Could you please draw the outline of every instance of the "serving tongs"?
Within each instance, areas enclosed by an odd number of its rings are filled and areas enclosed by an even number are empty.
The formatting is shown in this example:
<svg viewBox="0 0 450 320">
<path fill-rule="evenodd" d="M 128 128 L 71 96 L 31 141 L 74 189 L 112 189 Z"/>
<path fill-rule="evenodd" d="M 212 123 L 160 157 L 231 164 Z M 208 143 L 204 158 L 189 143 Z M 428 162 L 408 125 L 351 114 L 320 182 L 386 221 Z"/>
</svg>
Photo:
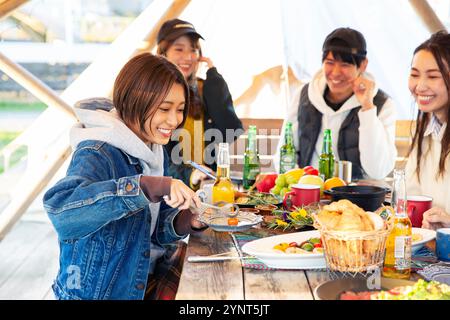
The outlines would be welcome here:
<svg viewBox="0 0 450 320">
<path fill-rule="evenodd" d="M 212 209 L 212 214 L 214 215 L 218 214 L 219 215 L 223 215 L 229 217 L 234 217 L 238 215 L 239 211 L 239 207 L 235 204 L 228 203 L 224 201 L 220 201 L 215 204 L 216 205 L 209 204 L 205 202 L 201 202 L 201 203 L 200 207 L 196 207 L 192 205 L 191 205 L 190 209 L 193 211 L 197 212 L 199 215 L 203 215 L 208 209 Z"/>
</svg>

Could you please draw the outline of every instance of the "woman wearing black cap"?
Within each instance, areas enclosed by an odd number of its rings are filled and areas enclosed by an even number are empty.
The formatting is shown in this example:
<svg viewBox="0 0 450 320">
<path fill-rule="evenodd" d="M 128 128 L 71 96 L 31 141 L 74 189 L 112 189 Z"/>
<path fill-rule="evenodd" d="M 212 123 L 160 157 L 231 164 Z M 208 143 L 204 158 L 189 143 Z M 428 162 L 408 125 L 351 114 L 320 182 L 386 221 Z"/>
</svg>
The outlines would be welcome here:
<svg viewBox="0 0 450 320">
<path fill-rule="evenodd" d="M 349 28 L 338 28 L 328 35 L 323 45 L 322 68 L 311 81 L 299 89 L 300 92 L 296 95 L 286 121 L 292 122 L 294 133 L 294 142 L 297 152 L 297 162 L 300 167 L 311 165 L 318 167 L 318 158 L 321 153 L 323 134 L 324 129 L 332 129 L 333 150 L 336 160 L 346 160 L 352 162 L 352 179 L 359 179 L 365 178 L 380 179 L 385 177 L 393 170 L 397 153 L 395 145 L 395 129 L 396 111 L 392 100 L 382 90 L 377 88 L 376 84 L 371 75 L 366 72 L 368 62 L 365 39 L 361 33 Z M 281 137 L 280 143 L 285 140 Z M 277 160 L 274 165 L 278 166 Z"/>
<path fill-rule="evenodd" d="M 184 126 L 184 131 L 180 132 L 183 161 L 192 160 L 198 163 L 206 165 L 213 170 L 216 171 L 214 145 L 220 142 L 233 142 L 243 131 L 241 122 L 235 112 L 230 92 L 226 83 L 209 58 L 203 57 L 199 41 L 202 36 L 197 32 L 192 24 L 182 20 L 174 19 L 165 22 L 162 26 L 157 37 L 158 46 L 157 53 L 164 56 L 170 61 L 178 66 L 184 75 L 190 87 L 190 110 Z M 208 178 L 205 174 L 196 169 L 181 164 L 179 148 L 175 148 L 179 139 L 176 134 L 173 140 L 168 144 L 166 149 L 172 161 L 168 174 L 182 180 L 193 188 L 197 188 L 201 180 Z M 205 81 L 196 77 L 199 62 L 205 62 L 208 68 Z"/>
</svg>

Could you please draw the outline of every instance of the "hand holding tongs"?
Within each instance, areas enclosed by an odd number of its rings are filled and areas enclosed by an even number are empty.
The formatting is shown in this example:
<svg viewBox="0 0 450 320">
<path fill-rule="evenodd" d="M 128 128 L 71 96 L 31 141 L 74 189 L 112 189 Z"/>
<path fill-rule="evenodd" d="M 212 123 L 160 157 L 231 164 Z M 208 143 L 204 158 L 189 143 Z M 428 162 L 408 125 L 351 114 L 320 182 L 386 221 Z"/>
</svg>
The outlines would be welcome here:
<svg viewBox="0 0 450 320">
<path fill-rule="evenodd" d="M 201 215 L 208 209 L 213 209 L 215 214 L 216 213 L 224 215 L 231 217 L 237 216 L 239 212 L 239 207 L 236 205 L 222 201 L 217 203 L 216 204 L 216 205 L 209 204 L 204 202 L 201 202 L 201 206 L 200 207 L 196 207 L 192 205 L 191 205 L 190 209 L 193 211 L 198 212 L 199 215 Z M 231 209 L 234 208 L 234 210 Z"/>
</svg>

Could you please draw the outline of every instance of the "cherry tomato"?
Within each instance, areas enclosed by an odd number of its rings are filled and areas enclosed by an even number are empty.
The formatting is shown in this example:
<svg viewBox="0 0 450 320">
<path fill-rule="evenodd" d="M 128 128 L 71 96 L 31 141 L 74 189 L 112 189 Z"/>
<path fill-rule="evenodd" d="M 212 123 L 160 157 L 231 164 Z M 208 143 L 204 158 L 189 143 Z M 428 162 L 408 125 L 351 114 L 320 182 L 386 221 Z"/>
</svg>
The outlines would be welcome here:
<svg viewBox="0 0 450 320">
<path fill-rule="evenodd" d="M 239 221 L 238 218 L 228 218 L 227 222 L 229 224 L 227 225 L 234 226 L 238 225 Z"/>
<path fill-rule="evenodd" d="M 290 244 L 289 242 L 289 247 L 297 247 L 298 246 L 297 242 L 291 242 Z"/>
<path fill-rule="evenodd" d="M 320 243 L 315 243 L 314 246 L 314 248 L 322 248 L 322 244 Z"/>
</svg>

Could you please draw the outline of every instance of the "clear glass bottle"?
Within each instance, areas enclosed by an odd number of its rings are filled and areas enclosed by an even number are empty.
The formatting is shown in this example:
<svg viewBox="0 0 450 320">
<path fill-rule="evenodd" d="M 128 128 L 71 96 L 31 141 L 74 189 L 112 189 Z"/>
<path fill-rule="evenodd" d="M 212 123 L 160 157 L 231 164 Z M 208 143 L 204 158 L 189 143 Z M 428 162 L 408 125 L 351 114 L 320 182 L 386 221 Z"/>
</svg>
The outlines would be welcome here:
<svg viewBox="0 0 450 320">
<path fill-rule="evenodd" d="M 287 122 L 286 124 L 284 136 L 284 143 L 280 149 L 280 173 L 284 173 L 290 170 L 295 168 L 296 164 L 296 153 L 293 141 L 293 137 L 292 124 L 291 122 Z"/>
<path fill-rule="evenodd" d="M 261 169 L 260 166 L 260 161 L 258 152 L 257 147 L 257 137 L 256 139 L 257 130 L 256 126 L 250 125 L 248 131 L 248 137 L 246 149 L 244 155 L 243 181 L 243 185 L 244 189 L 248 189 L 255 183 L 257 175 L 260 174 Z"/>
<path fill-rule="evenodd" d="M 407 214 L 406 203 L 406 182 L 404 170 L 394 170 L 394 179 L 392 193 L 392 205 L 394 209 L 394 215 L 391 219 L 392 226 L 392 230 L 386 241 L 386 250 L 383 271 L 383 276 L 391 278 L 404 279 L 409 279 L 411 271 L 411 257 L 412 235 L 412 224 Z"/>
<path fill-rule="evenodd" d="M 332 144 L 331 129 L 325 129 L 324 133 L 323 140 L 322 152 L 319 158 L 319 173 L 324 181 L 334 176 L 334 166 L 335 162 L 334 155 L 332 148 Z"/>
<path fill-rule="evenodd" d="M 230 162 L 229 145 L 226 143 L 219 143 L 219 149 L 217 157 L 217 169 L 216 180 L 213 187 L 212 192 L 212 199 L 213 203 L 224 201 L 228 203 L 234 203 L 234 187 L 231 181 L 230 176 Z"/>
</svg>

